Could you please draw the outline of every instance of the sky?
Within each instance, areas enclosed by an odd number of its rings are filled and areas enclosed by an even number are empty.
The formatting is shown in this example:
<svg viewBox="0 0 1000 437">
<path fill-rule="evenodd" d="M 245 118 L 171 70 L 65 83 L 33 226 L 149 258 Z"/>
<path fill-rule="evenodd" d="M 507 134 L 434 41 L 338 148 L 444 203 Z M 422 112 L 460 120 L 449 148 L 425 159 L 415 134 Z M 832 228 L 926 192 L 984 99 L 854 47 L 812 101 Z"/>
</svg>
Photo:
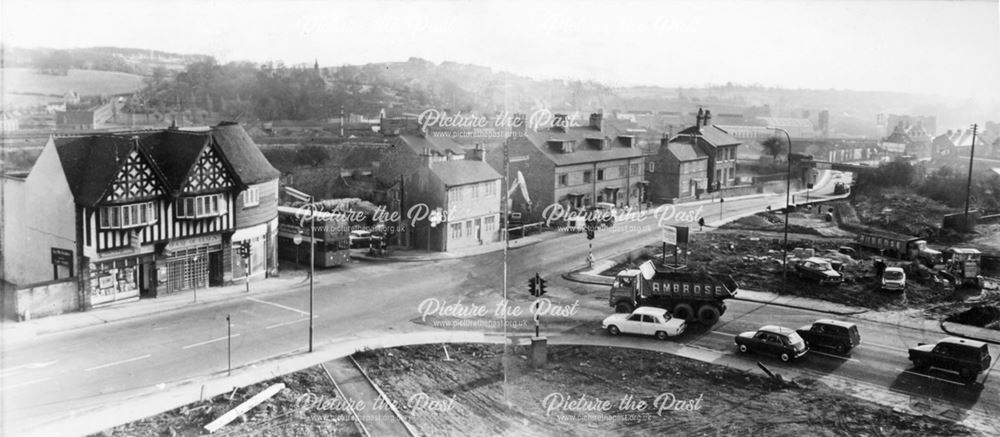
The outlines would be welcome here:
<svg viewBox="0 0 1000 437">
<path fill-rule="evenodd" d="M 283 61 L 289 65 L 318 59 L 322 66 L 405 60 L 411 57 L 476 64 L 536 78 L 592 79 L 616 86 L 642 85 L 683 86 L 734 83 L 797 88 L 901 91 L 994 101 L 1000 98 L 1000 9 L 997 1 L 845 1 L 823 0 L 596 1 L 400 0 L 337 1 L 295 0 L 132 0 L 0 0 L 0 37 L 7 46 L 59 48 L 117 46 L 214 55 L 218 60 Z"/>
</svg>

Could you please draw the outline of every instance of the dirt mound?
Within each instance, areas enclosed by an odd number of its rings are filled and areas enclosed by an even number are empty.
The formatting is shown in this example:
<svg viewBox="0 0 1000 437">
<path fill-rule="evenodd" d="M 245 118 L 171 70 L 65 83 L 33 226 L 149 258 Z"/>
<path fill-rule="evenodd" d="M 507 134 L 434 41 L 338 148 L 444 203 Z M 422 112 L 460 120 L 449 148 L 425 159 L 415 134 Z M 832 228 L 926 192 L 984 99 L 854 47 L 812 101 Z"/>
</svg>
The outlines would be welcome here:
<svg viewBox="0 0 1000 437">
<path fill-rule="evenodd" d="M 981 327 L 996 329 L 1000 323 L 1000 308 L 993 306 L 979 305 L 981 306 L 975 306 L 965 311 L 949 316 L 945 321 Z"/>
</svg>

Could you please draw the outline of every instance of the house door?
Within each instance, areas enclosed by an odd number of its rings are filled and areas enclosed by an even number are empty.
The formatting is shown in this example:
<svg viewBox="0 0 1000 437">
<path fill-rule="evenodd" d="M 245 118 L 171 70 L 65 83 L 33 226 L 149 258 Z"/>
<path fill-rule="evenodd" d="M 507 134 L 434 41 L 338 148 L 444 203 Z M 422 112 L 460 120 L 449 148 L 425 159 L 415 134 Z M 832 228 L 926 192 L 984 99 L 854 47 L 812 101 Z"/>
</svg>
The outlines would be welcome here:
<svg viewBox="0 0 1000 437">
<path fill-rule="evenodd" d="M 219 286 L 223 285 L 223 273 L 222 252 L 219 251 L 209 253 L 209 286 Z"/>
</svg>

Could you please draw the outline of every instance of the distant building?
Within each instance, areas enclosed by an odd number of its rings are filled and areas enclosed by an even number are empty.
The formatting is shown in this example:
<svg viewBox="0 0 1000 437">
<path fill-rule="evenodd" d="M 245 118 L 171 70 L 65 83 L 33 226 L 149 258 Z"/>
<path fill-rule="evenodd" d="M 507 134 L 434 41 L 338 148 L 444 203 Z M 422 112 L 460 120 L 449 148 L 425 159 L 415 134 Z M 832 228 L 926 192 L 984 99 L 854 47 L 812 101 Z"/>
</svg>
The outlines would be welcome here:
<svg viewBox="0 0 1000 437">
<path fill-rule="evenodd" d="M 973 135 L 972 128 L 968 129 L 949 130 L 945 133 L 934 138 L 932 145 L 934 156 L 943 156 L 968 155 L 972 145 Z M 984 144 L 977 139 L 977 146 L 981 146 Z"/>
<path fill-rule="evenodd" d="M 664 138 L 658 152 L 655 156 L 647 157 L 647 168 L 646 177 L 649 181 L 649 199 L 656 203 L 676 203 L 694 199 L 708 187 L 708 167 L 709 155 L 700 147 L 698 147 L 686 137 L 673 141 L 668 138 Z"/>
<path fill-rule="evenodd" d="M 775 127 L 785 129 L 791 138 L 811 138 L 816 136 L 816 130 L 814 125 L 811 120 L 804 118 L 772 117 L 757 117 L 766 127 Z"/>
<path fill-rule="evenodd" d="M 0 111 L 0 133 L 5 132 L 13 132 L 19 130 L 19 120 L 9 113 L 4 111 Z"/>
<path fill-rule="evenodd" d="M 740 140 L 732 136 L 725 130 L 712 124 L 712 118 L 711 111 L 700 111 L 696 119 L 696 125 L 683 130 L 670 141 L 675 142 L 685 142 L 696 145 L 708 156 L 707 167 L 707 191 L 715 191 L 727 186 L 736 185 L 736 167 L 738 146 L 742 144 Z"/>
</svg>

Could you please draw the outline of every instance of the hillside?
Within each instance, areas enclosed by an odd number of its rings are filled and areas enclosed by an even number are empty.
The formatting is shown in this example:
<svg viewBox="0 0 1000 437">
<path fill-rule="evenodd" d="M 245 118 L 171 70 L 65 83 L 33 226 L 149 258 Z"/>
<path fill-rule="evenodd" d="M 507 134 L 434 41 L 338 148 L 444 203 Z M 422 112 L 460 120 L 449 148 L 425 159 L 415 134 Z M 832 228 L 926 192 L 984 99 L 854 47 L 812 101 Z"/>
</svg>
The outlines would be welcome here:
<svg viewBox="0 0 1000 437">
<path fill-rule="evenodd" d="M 110 95 L 134 92 L 143 87 L 143 77 L 138 75 L 116 72 L 72 69 L 65 75 L 44 74 L 33 68 L 3 68 L 2 73 L 3 105 L 8 108 L 42 104 L 61 99 L 66 92 L 74 91 L 81 95 Z"/>
</svg>

